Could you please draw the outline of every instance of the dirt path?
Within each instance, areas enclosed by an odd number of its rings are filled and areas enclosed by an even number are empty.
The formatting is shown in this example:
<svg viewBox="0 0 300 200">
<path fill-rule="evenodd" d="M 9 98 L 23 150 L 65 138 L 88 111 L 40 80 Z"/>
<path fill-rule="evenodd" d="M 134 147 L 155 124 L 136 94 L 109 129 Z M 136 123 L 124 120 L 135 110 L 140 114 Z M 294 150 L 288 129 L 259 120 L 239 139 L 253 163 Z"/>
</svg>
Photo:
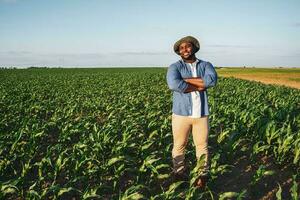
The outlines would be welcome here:
<svg viewBox="0 0 300 200">
<path fill-rule="evenodd" d="M 299 75 L 295 77 L 291 78 L 290 75 L 284 74 L 285 75 L 277 74 L 266 75 L 256 74 L 220 74 L 220 76 L 227 77 L 231 77 L 243 79 L 248 80 L 256 81 L 261 82 L 267 84 L 273 84 L 286 86 L 294 88 L 300 89 L 300 82 L 295 80 L 300 79 L 300 75 Z"/>
</svg>

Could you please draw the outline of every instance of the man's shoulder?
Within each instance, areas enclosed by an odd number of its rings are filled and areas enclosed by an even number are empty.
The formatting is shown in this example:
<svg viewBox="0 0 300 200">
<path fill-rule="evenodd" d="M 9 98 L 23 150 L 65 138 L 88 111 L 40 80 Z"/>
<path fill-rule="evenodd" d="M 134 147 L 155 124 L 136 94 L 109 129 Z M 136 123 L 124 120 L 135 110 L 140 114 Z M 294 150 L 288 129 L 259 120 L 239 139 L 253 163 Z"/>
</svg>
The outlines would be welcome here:
<svg viewBox="0 0 300 200">
<path fill-rule="evenodd" d="M 179 60 L 175 62 L 170 65 L 169 67 L 175 67 L 176 68 L 181 66 L 182 65 L 181 60 Z"/>
<path fill-rule="evenodd" d="M 198 63 L 203 66 L 206 67 L 204 66 L 208 66 L 213 67 L 213 66 L 209 61 L 201 60 L 200 61 L 200 58 Z"/>
</svg>

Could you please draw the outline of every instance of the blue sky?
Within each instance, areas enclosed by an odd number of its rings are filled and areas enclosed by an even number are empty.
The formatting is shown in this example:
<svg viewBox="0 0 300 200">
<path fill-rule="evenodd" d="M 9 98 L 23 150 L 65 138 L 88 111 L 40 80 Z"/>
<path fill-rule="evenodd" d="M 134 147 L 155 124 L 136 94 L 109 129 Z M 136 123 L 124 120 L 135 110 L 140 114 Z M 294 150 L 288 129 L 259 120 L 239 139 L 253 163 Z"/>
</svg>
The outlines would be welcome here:
<svg viewBox="0 0 300 200">
<path fill-rule="evenodd" d="M 191 35 L 199 39 L 202 49 L 196 54 L 198 58 L 209 61 L 216 66 L 296 67 L 300 67 L 300 0 L 254 0 L 250 1 L 236 0 L 219 0 L 211 1 L 191 0 L 186 2 L 181 0 L 166 1 L 152 0 L 112 0 L 108 1 L 100 0 L 0 0 L 0 66 L 16 66 L 20 67 L 37 66 L 93 67 L 134 66 L 157 66 L 166 67 L 180 58 L 172 51 L 173 43 L 185 35 Z"/>
</svg>

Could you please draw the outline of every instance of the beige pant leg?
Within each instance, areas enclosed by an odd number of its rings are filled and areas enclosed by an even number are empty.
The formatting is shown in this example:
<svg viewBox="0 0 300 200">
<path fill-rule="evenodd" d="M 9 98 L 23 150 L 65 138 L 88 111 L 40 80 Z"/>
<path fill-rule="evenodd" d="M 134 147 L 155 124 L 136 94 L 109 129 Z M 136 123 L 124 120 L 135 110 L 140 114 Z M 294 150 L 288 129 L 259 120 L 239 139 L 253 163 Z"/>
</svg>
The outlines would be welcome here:
<svg viewBox="0 0 300 200">
<path fill-rule="evenodd" d="M 208 116 L 204 116 L 204 117 L 194 119 L 193 122 L 192 129 L 193 139 L 196 150 L 196 156 L 198 161 L 203 155 L 205 160 L 203 173 L 205 173 L 208 171 L 209 167 L 209 160 L 208 143 L 209 123 Z"/>
<path fill-rule="evenodd" d="M 184 116 L 181 116 L 173 114 L 172 117 L 172 122 L 173 142 L 172 156 L 173 160 L 173 167 L 175 172 L 179 172 L 183 170 L 184 168 L 185 150 L 188 140 L 188 138 L 192 123 L 192 119 L 188 117 Z"/>
</svg>

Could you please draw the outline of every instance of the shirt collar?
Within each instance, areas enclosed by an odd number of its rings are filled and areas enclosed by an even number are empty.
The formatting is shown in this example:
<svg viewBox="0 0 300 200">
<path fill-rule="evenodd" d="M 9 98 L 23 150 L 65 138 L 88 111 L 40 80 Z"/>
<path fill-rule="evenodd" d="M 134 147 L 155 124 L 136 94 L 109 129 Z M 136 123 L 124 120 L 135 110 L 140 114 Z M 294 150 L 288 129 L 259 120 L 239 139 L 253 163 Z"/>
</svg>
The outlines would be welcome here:
<svg viewBox="0 0 300 200">
<path fill-rule="evenodd" d="M 191 64 L 192 66 L 196 66 L 200 60 L 197 58 L 196 57 L 196 61 L 192 63 L 185 63 L 182 58 L 182 62 L 186 64 Z"/>
</svg>

